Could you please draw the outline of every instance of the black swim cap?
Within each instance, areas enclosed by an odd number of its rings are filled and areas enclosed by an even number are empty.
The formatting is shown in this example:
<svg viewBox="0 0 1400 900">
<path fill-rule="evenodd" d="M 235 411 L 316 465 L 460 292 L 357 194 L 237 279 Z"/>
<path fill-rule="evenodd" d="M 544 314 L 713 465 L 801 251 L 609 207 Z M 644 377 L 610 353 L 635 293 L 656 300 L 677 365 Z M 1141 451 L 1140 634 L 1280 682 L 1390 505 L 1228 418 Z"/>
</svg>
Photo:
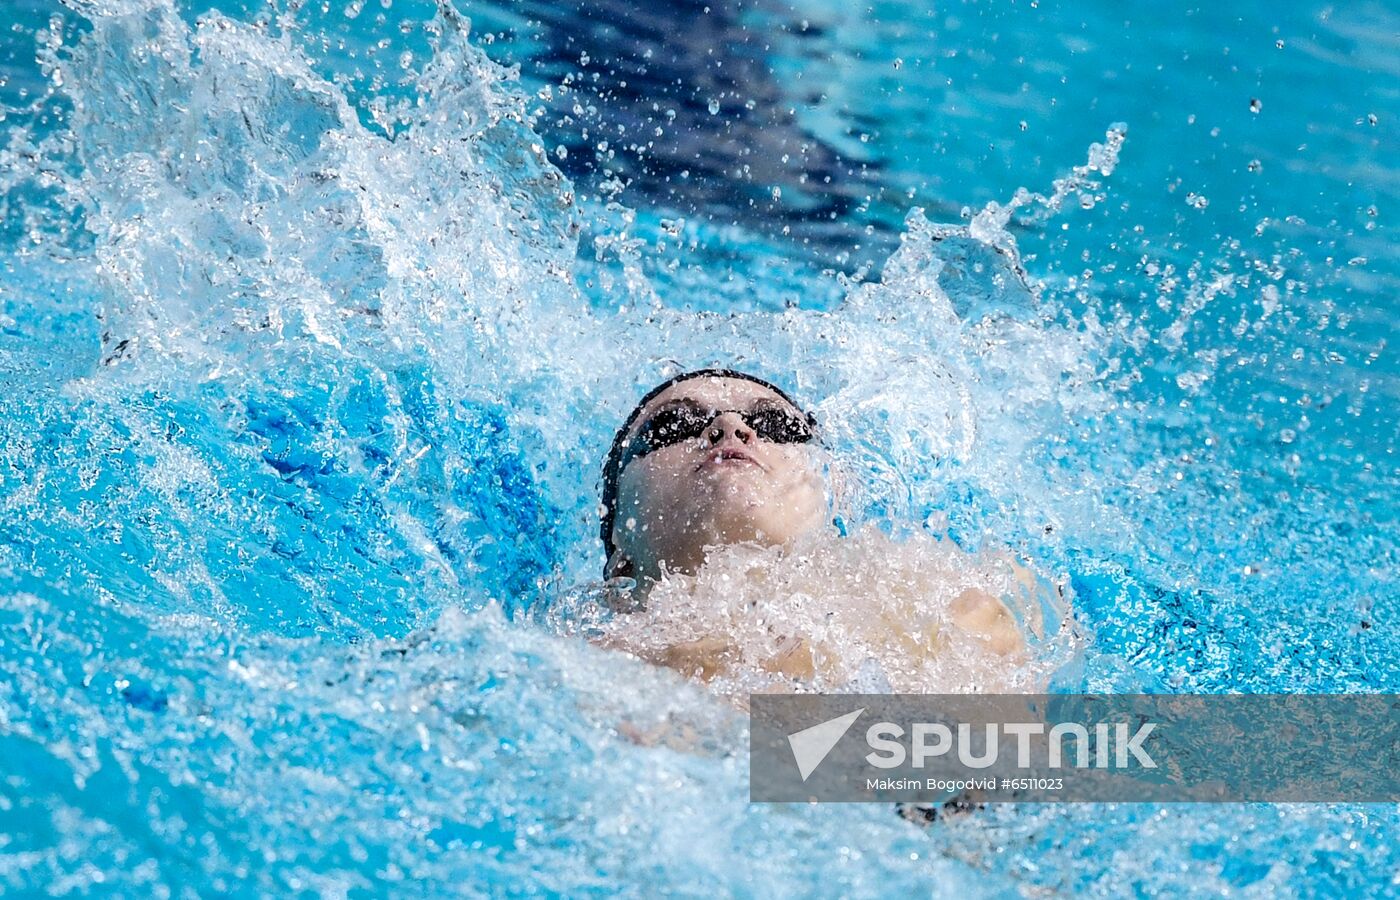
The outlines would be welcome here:
<svg viewBox="0 0 1400 900">
<path fill-rule="evenodd" d="M 617 550 L 611 534 L 615 520 L 618 485 L 621 469 L 621 459 L 628 432 L 650 400 L 674 384 L 702 377 L 718 377 L 744 380 L 758 384 L 771 390 L 804 414 L 815 431 L 816 420 L 779 387 L 759 377 L 735 370 L 720 368 L 705 368 L 677 375 L 652 388 L 637 404 L 617 432 L 611 445 L 603 471 L 602 503 L 603 511 L 600 529 L 600 537 L 605 549 L 604 578 L 611 577 L 608 568 Z"/>
</svg>

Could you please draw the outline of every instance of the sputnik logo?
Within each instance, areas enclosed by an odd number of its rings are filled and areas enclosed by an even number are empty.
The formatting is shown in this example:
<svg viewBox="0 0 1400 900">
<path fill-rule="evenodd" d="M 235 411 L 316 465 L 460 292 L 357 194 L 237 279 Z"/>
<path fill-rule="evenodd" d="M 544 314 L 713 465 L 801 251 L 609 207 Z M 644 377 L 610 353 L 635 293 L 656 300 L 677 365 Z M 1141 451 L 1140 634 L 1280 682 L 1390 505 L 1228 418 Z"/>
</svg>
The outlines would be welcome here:
<svg viewBox="0 0 1400 900">
<path fill-rule="evenodd" d="M 807 780 L 810 774 L 817 768 L 866 708 L 862 708 L 788 735 L 788 741 L 798 767 L 799 773 L 803 782 Z"/>
</svg>

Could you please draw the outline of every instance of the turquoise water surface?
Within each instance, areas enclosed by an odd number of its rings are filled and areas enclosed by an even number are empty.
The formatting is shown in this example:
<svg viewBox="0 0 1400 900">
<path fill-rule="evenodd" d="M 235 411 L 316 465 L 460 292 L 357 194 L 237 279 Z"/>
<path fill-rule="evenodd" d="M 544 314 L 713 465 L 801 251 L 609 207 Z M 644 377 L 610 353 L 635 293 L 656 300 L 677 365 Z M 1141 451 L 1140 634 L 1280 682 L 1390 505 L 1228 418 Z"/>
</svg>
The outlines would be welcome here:
<svg viewBox="0 0 1400 900">
<path fill-rule="evenodd" d="M 0 257 L 0 889 L 21 894 L 893 895 L 1188 894 L 1387 896 L 1400 884 L 1395 805 L 1002 805 L 923 831 L 876 805 L 749 805 L 745 721 L 677 677 L 560 633 L 551 616 L 571 587 L 598 577 L 598 474 L 613 429 L 648 386 L 681 369 L 723 363 L 772 377 L 814 406 L 836 454 L 862 477 L 853 517 L 890 532 L 945 531 L 965 547 L 1012 546 L 1066 585 L 1085 646 L 1053 679 L 1057 691 L 1394 693 L 1400 690 L 1396 526 L 1400 165 L 1400 9 L 1393 3 L 828 2 L 590 3 L 176 3 L 171 0 L 10 1 L 0 48 Z M 714 740 L 697 754 L 636 745 L 617 734 L 619 718 L 699 721 Z"/>
</svg>

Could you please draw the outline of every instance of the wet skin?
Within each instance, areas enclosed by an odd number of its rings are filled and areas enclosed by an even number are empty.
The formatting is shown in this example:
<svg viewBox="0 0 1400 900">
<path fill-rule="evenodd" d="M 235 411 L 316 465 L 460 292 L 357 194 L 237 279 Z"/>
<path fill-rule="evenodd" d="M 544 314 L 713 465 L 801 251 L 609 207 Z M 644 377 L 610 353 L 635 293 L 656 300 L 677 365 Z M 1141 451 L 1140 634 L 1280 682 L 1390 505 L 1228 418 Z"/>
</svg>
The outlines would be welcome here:
<svg viewBox="0 0 1400 900">
<path fill-rule="evenodd" d="M 693 574 L 705 562 L 706 548 L 748 542 L 763 545 L 782 544 L 824 525 L 828 508 L 824 481 L 816 463 L 812 444 L 774 442 L 760 437 L 741 415 L 776 406 L 803 415 L 773 391 L 754 382 L 720 377 L 700 377 L 677 383 L 651 400 L 628 432 L 631 441 L 658 412 L 687 403 L 718 412 L 699 435 L 633 458 L 621 472 L 618 483 L 618 511 L 612 535 L 619 552 L 632 562 L 630 572 L 641 589 L 660 578 L 663 571 Z"/>
</svg>

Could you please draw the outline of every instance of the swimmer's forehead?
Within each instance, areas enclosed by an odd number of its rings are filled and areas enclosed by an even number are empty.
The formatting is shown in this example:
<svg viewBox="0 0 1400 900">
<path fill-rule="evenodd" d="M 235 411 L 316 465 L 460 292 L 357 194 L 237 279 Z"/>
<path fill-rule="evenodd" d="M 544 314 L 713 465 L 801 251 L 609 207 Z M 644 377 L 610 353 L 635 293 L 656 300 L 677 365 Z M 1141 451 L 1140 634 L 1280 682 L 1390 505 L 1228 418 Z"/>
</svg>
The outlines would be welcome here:
<svg viewBox="0 0 1400 900">
<path fill-rule="evenodd" d="M 628 435 L 634 435 L 654 413 L 668 404 L 688 400 L 710 409 L 734 409 L 746 411 L 761 402 L 774 403 L 790 408 L 790 404 L 774 391 L 757 383 L 742 379 L 728 378 L 720 376 L 703 376 L 683 381 L 670 386 L 648 402 L 636 418 Z"/>
</svg>

